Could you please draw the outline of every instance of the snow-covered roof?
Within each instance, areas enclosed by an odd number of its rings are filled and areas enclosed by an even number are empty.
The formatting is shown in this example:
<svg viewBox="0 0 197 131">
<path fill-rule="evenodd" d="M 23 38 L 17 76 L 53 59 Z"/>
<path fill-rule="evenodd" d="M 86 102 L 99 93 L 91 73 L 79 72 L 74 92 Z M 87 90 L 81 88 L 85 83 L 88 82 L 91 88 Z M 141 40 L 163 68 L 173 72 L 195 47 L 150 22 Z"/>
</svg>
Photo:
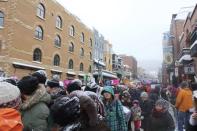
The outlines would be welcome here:
<svg viewBox="0 0 197 131">
<path fill-rule="evenodd" d="M 33 68 L 38 69 L 44 70 L 46 69 L 42 67 L 29 64 L 17 62 L 12 62 L 12 64 L 21 66 Z"/>
</svg>

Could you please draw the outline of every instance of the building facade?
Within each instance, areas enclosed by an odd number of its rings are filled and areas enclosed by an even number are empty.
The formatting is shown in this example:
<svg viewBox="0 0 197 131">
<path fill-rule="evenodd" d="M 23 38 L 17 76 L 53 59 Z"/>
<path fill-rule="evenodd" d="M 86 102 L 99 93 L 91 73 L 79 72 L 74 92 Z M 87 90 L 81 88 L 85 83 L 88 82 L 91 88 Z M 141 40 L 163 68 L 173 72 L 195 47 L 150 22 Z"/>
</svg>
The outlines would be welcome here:
<svg viewBox="0 0 197 131">
<path fill-rule="evenodd" d="M 128 71 L 127 72 L 127 74 L 131 74 L 133 75 L 131 77 L 135 79 L 136 77 L 137 79 L 137 61 L 133 56 L 121 55 L 120 54 L 121 59 L 122 57 L 123 65 L 126 65 Z M 130 73 L 128 72 L 130 70 Z"/>
<path fill-rule="evenodd" d="M 0 64 L 3 71 L 9 76 L 16 76 L 20 78 L 25 75 L 30 74 L 36 70 L 43 69 L 41 70 L 46 70 L 49 77 L 55 74 L 60 75 L 61 79 L 68 79 L 81 78 L 85 75 L 92 72 L 93 66 L 93 53 L 94 35 L 93 31 L 81 22 L 77 17 L 73 15 L 58 3 L 54 0 L 10 0 L 6 1 L 0 1 Z"/>
<path fill-rule="evenodd" d="M 106 64 L 105 70 L 112 72 L 112 44 L 111 44 L 106 40 L 105 39 L 104 50 L 104 60 L 105 66 Z"/>
</svg>

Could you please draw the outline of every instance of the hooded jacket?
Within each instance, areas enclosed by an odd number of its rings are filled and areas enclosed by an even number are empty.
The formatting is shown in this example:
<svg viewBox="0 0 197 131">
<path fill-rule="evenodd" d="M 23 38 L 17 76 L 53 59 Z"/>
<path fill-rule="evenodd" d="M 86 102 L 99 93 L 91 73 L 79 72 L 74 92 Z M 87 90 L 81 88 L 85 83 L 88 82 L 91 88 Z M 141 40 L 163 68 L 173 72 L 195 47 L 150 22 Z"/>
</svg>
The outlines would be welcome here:
<svg viewBox="0 0 197 131">
<path fill-rule="evenodd" d="M 114 97 L 114 92 L 112 87 L 111 86 L 107 86 L 103 88 L 102 95 L 105 92 L 107 92 L 111 94 L 112 96 L 112 100 L 111 102 L 107 102 L 104 98 L 103 102 L 105 106 L 106 115 L 106 119 L 105 117 L 108 127 L 112 128 L 111 129 L 111 131 L 127 131 L 127 127 L 125 117 L 123 110 L 123 107 L 120 101 L 119 100 L 115 100 Z"/>
<path fill-rule="evenodd" d="M 22 104 L 20 110 L 21 110 L 23 125 L 24 123 L 24 130 L 45 131 L 46 129 L 47 131 L 47 119 L 49 115 L 49 109 L 47 106 L 48 103 L 50 103 L 51 98 L 49 94 L 47 93 L 45 88 L 44 86 L 40 84 L 38 88 L 35 92 L 35 93 L 31 95 L 29 99 L 28 99 Z"/>
<path fill-rule="evenodd" d="M 21 117 L 18 111 L 14 109 L 10 108 L 1 108 L 0 111 L 0 131 L 22 131 L 23 129 L 23 125 L 21 119 Z"/>
<path fill-rule="evenodd" d="M 193 107 L 192 96 L 192 91 L 188 88 L 183 88 L 185 89 L 180 89 L 180 90 L 176 99 L 176 105 L 175 105 L 178 110 L 184 112 L 188 111 L 189 109 Z"/>
<path fill-rule="evenodd" d="M 93 99 L 88 96 L 84 91 L 78 90 L 76 91 L 74 91 L 70 94 L 69 95 L 70 98 L 75 96 L 79 98 L 80 102 L 80 111 L 81 109 L 80 120 L 82 125 L 82 129 L 83 127 L 85 128 L 90 126 L 91 127 L 96 126 L 97 120 L 97 109 L 93 100 Z"/>
</svg>

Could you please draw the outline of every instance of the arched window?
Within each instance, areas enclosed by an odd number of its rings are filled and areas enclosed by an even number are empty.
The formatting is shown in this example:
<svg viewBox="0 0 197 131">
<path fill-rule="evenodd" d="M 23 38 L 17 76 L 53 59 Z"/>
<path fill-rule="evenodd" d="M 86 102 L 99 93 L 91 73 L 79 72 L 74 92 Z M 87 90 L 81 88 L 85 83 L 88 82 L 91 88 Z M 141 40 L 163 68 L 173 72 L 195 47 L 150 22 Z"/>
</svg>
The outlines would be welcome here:
<svg viewBox="0 0 197 131">
<path fill-rule="evenodd" d="M 41 62 L 42 57 L 42 53 L 40 49 L 38 48 L 36 48 L 33 53 L 33 61 L 36 61 Z"/>
<path fill-rule="evenodd" d="M 90 51 L 90 60 L 92 60 L 92 53 Z"/>
<path fill-rule="evenodd" d="M 73 69 L 74 64 L 72 59 L 70 59 L 69 62 L 68 68 L 71 69 Z"/>
<path fill-rule="evenodd" d="M 84 33 L 82 31 L 81 36 L 81 42 L 84 43 L 85 39 Z"/>
<path fill-rule="evenodd" d="M 88 71 L 89 71 L 90 74 L 92 71 L 91 65 L 90 64 Z"/>
<path fill-rule="evenodd" d="M 92 47 L 92 39 L 90 38 L 89 42 L 89 46 Z"/>
<path fill-rule="evenodd" d="M 80 66 L 80 71 L 84 71 L 83 70 L 84 66 L 83 68 L 83 63 L 81 63 Z"/>
<path fill-rule="evenodd" d="M 45 18 L 45 9 L 44 5 L 40 3 L 37 7 L 37 16 L 39 16 L 41 18 Z"/>
<path fill-rule="evenodd" d="M 3 27 L 4 25 L 4 13 L 0 11 L 0 27 Z"/>
<path fill-rule="evenodd" d="M 60 16 L 57 16 L 56 21 L 56 27 L 58 28 L 62 28 L 62 20 Z"/>
<path fill-rule="evenodd" d="M 56 54 L 54 57 L 53 65 L 56 66 L 60 66 L 60 59 L 59 55 Z"/>
<path fill-rule="evenodd" d="M 84 56 L 84 49 L 82 47 L 80 50 L 80 56 Z"/>
<path fill-rule="evenodd" d="M 69 45 L 69 50 L 70 52 L 74 52 L 74 44 L 71 42 Z"/>
<path fill-rule="evenodd" d="M 72 36 L 76 35 L 75 34 L 75 29 L 73 25 L 71 27 L 70 25 L 69 34 Z"/>
<path fill-rule="evenodd" d="M 56 35 L 54 43 L 56 46 L 61 47 L 61 39 L 59 35 Z"/>
<path fill-rule="evenodd" d="M 43 30 L 41 26 L 37 26 L 35 30 L 35 37 L 41 40 L 43 40 Z"/>
</svg>

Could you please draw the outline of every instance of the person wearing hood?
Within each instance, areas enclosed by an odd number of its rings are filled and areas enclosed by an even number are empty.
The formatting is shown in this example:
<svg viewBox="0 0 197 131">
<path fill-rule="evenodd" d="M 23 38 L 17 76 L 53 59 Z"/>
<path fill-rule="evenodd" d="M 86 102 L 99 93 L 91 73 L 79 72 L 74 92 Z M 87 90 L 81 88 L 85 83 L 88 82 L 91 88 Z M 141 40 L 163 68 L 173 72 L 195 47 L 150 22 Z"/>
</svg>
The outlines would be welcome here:
<svg viewBox="0 0 197 131">
<path fill-rule="evenodd" d="M 56 130 L 61 131 L 80 131 L 81 127 L 80 120 L 80 103 L 78 98 L 76 97 L 68 98 L 70 97 L 63 96 L 65 97 L 58 98 L 58 100 L 52 105 L 51 109 L 51 113 L 54 119 L 55 124 L 56 123 L 60 126 L 59 129 Z"/>
<path fill-rule="evenodd" d="M 93 127 L 95 127 L 97 123 L 97 109 L 93 99 L 90 98 L 92 97 L 90 97 L 83 91 L 81 89 L 82 84 L 80 80 L 76 79 L 78 80 L 74 80 L 69 84 L 68 84 L 67 88 L 67 92 L 69 93 L 68 97 L 73 98 L 71 97 L 75 97 L 79 98 L 80 102 L 80 111 L 81 109 L 80 117 L 80 121 L 82 125 L 82 128 L 85 129 Z"/>
<path fill-rule="evenodd" d="M 21 118 L 21 114 L 19 113 L 18 109 L 21 103 L 21 97 L 19 89 L 15 86 L 9 83 L 5 82 L 0 82 L 0 131 L 21 131 L 23 130 L 23 126 Z"/>
<path fill-rule="evenodd" d="M 24 126 L 24 131 L 34 130 L 37 131 L 46 131 L 47 129 L 47 121 L 49 114 L 49 109 L 47 105 L 50 101 L 51 97 L 50 96 L 47 92 L 46 89 L 43 84 L 39 84 L 39 80 L 35 77 L 31 76 L 24 76 L 18 83 L 18 87 L 21 92 L 22 96 L 22 105 L 20 106 L 20 110 L 22 115 L 22 119 Z"/>
<path fill-rule="evenodd" d="M 106 86 L 102 89 L 104 90 L 100 93 L 103 95 L 103 102 L 105 106 L 106 115 L 105 119 L 107 123 L 108 127 L 112 128 L 111 129 L 111 131 L 125 131 L 129 130 L 127 128 L 125 117 L 123 110 L 123 107 L 121 103 L 118 99 L 115 99 L 114 91 L 112 87 L 110 86 Z"/>
<path fill-rule="evenodd" d="M 35 72 L 32 74 L 32 76 L 37 77 L 37 78 L 39 82 L 39 84 L 41 84 L 45 85 L 47 79 L 47 75 L 46 71 L 42 70 L 39 70 Z"/>
<path fill-rule="evenodd" d="M 162 99 L 160 99 L 156 101 L 154 108 L 150 117 L 149 124 L 148 122 L 149 128 L 148 126 L 148 131 L 174 131 L 175 129 L 175 125 L 172 117 L 168 110 L 169 106 L 169 103 L 166 101 Z"/>
</svg>

